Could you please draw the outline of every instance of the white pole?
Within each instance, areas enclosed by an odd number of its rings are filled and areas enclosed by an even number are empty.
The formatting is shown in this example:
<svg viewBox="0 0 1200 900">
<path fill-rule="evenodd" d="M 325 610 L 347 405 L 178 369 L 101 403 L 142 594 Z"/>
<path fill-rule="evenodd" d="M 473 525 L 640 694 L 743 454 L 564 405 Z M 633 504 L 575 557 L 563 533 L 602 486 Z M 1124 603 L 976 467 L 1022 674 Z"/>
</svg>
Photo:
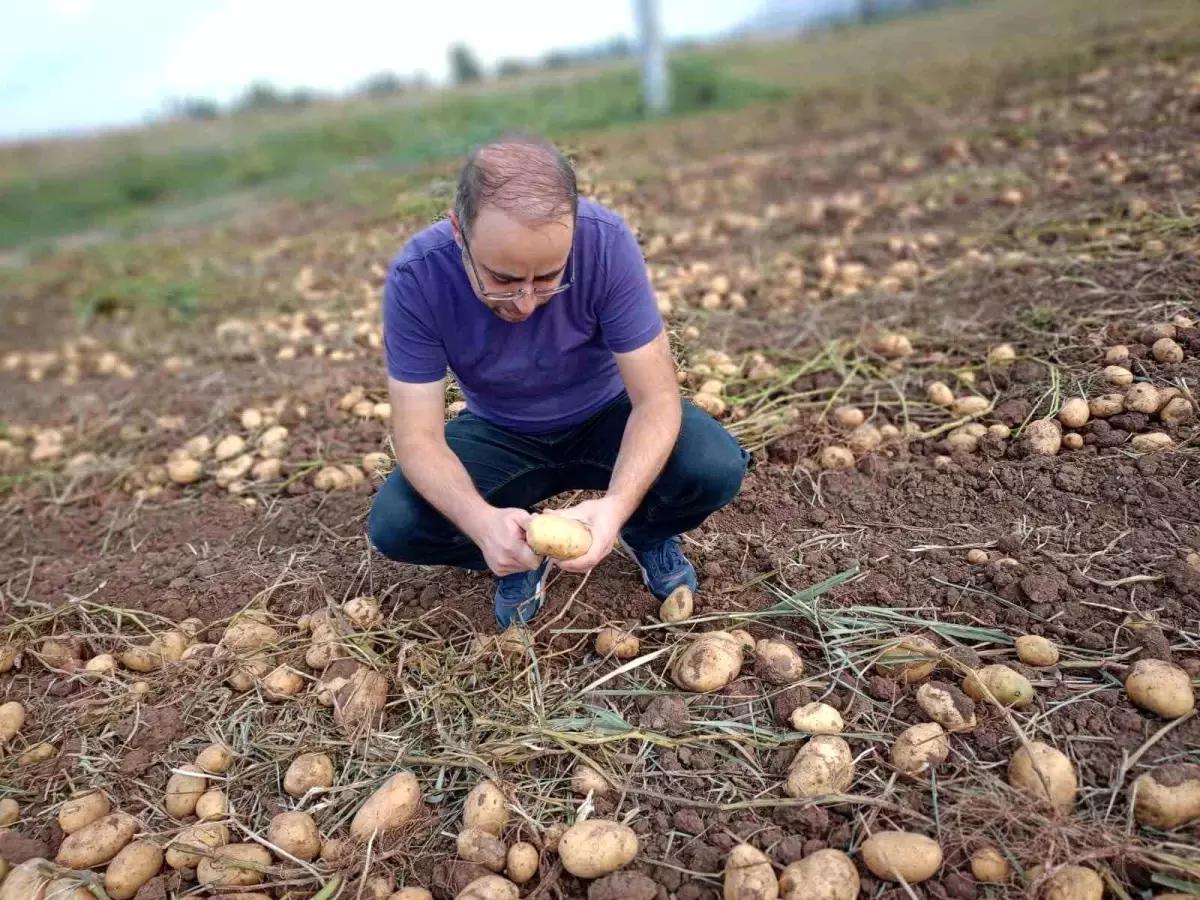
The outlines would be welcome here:
<svg viewBox="0 0 1200 900">
<path fill-rule="evenodd" d="M 662 37 L 658 12 L 658 0 L 635 0 L 642 66 L 643 93 L 647 109 L 651 114 L 660 115 L 670 111 L 670 88 L 664 41 Z"/>
</svg>

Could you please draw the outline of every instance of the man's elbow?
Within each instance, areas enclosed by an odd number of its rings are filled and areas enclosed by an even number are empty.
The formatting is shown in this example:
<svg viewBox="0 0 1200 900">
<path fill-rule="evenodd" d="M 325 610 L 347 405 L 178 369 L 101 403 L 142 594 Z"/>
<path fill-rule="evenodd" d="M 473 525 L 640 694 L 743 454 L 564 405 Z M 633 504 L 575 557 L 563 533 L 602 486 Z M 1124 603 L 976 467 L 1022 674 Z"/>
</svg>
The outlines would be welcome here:
<svg viewBox="0 0 1200 900">
<path fill-rule="evenodd" d="M 436 448 L 438 442 L 444 442 L 444 435 L 433 435 L 418 431 L 407 431 L 403 433 L 393 432 L 393 444 L 397 463 L 402 470 L 414 462 L 423 458 L 428 458 L 430 451 Z"/>
</svg>

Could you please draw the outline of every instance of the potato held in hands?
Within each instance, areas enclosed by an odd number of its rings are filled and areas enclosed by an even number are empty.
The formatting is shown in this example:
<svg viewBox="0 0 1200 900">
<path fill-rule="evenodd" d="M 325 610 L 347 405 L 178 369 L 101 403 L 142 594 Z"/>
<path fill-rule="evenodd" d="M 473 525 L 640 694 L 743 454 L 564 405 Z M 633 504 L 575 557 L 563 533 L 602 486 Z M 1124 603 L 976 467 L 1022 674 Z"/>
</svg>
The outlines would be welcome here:
<svg viewBox="0 0 1200 900">
<path fill-rule="evenodd" d="M 526 531 L 526 541 L 538 556 L 547 556 L 557 560 L 572 560 L 583 556 L 590 550 L 592 542 L 592 534 L 584 523 L 550 513 L 533 514 Z"/>
</svg>

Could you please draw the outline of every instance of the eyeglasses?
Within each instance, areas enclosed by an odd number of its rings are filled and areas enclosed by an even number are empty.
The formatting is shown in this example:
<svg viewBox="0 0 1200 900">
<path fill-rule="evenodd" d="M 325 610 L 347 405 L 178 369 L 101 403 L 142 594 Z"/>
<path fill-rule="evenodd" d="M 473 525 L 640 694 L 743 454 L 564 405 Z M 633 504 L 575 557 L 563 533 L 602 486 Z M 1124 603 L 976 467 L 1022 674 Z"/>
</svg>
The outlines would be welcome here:
<svg viewBox="0 0 1200 900">
<path fill-rule="evenodd" d="M 528 292 L 537 298 L 544 299 L 566 291 L 573 286 L 574 276 L 574 254 L 575 246 L 573 238 L 569 262 L 572 278 L 553 288 L 537 288 L 527 289 L 523 287 L 517 291 L 490 292 L 483 289 L 483 282 L 473 260 L 473 254 L 470 249 L 465 230 L 460 231 L 463 240 L 464 254 L 470 265 L 480 291 L 480 295 L 487 299 L 499 301 L 515 301 Z"/>
</svg>

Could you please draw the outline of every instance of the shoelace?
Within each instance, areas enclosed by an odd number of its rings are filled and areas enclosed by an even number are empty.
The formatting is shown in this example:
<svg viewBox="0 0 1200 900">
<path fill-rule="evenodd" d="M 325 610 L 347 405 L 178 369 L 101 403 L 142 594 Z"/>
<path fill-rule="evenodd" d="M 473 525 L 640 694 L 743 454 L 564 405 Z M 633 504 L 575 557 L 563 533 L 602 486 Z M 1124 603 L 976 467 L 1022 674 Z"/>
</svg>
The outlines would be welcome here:
<svg viewBox="0 0 1200 900">
<path fill-rule="evenodd" d="M 669 574 L 683 565 L 683 558 L 676 541 L 670 540 L 665 542 L 653 551 L 645 554 L 648 569 L 653 575 Z"/>
</svg>

